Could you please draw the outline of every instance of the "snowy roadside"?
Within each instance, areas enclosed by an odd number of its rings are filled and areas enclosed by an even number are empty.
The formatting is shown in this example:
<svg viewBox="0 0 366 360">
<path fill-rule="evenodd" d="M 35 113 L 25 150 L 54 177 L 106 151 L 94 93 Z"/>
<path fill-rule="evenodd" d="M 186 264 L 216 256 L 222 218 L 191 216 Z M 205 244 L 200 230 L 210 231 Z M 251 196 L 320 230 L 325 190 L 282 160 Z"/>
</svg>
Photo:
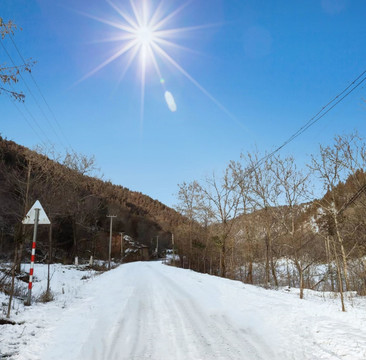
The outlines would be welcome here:
<svg viewBox="0 0 366 360">
<path fill-rule="evenodd" d="M 360 360 L 366 358 L 366 299 L 349 293 L 346 304 L 347 312 L 341 313 L 339 299 L 333 294 L 306 290 L 304 300 L 298 299 L 298 289 L 267 290 L 238 282 L 163 265 L 157 262 L 147 263 L 129 263 L 96 277 L 94 272 L 81 271 L 69 266 L 55 265 L 51 286 L 55 294 L 55 301 L 46 304 L 36 303 L 28 308 L 17 302 L 11 318 L 21 325 L 0 325 L 0 359 L 8 354 L 18 354 L 7 358 L 20 360 L 41 359 L 78 359 L 77 354 L 83 353 L 89 359 L 104 359 L 103 348 L 114 345 L 113 336 L 124 331 L 127 335 L 117 341 L 126 341 L 129 336 L 136 336 L 135 342 L 149 342 L 149 336 L 138 339 L 143 335 L 154 335 L 152 345 L 158 348 L 144 354 L 145 348 L 138 348 L 144 356 L 140 359 L 218 359 L 211 354 L 204 357 L 187 357 L 187 352 L 177 352 L 175 356 L 164 352 L 168 344 L 163 332 L 167 330 L 176 348 L 184 349 L 184 345 L 194 353 L 195 347 L 208 354 L 213 349 L 206 344 L 207 340 L 200 342 L 196 334 L 205 333 L 205 321 L 212 321 L 226 333 L 238 339 L 227 339 L 238 345 L 242 339 L 250 339 L 259 352 L 248 359 L 331 359 Z M 45 288 L 46 266 L 37 265 L 36 276 L 41 280 L 34 284 L 34 294 L 40 294 Z M 151 315 L 152 322 L 139 318 L 139 314 L 147 314 L 157 304 L 157 313 Z M 202 315 L 202 321 L 191 317 L 191 307 L 196 308 Z M 266 347 L 275 353 L 274 357 L 266 357 Z M 240 360 L 228 347 L 229 358 Z M 129 359 L 131 354 L 120 352 L 121 359 Z M 129 343 L 122 343 L 121 348 L 127 351 Z M 183 340 L 182 334 L 190 344 L 180 344 Z M 0 294 L 3 303 L 7 300 Z"/>
<path fill-rule="evenodd" d="M 10 320 L 15 322 L 17 325 L 0 325 L 0 359 L 5 358 L 12 359 L 14 355 L 21 353 L 31 344 L 38 341 L 36 340 L 51 330 L 61 317 L 65 309 L 72 305 L 75 300 L 78 299 L 80 290 L 84 285 L 92 280 L 99 273 L 95 271 L 82 266 L 78 267 L 66 265 L 56 264 L 51 265 L 51 290 L 54 297 L 54 301 L 43 303 L 36 300 L 45 292 L 47 285 L 47 265 L 39 264 L 35 264 L 35 279 L 33 284 L 32 295 L 33 302 L 31 307 L 26 307 L 21 300 L 14 298 L 13 301 Z M 0 292 L 1 318 L 5 319 L 7 311 L 8 297 Z M 28 284 L 18 280 L 15 285 L 22 293 L 26 294 Z M 22 270 L 29 272 L 29 264 L 27 265 L 22 265 Z"/>
</svg>

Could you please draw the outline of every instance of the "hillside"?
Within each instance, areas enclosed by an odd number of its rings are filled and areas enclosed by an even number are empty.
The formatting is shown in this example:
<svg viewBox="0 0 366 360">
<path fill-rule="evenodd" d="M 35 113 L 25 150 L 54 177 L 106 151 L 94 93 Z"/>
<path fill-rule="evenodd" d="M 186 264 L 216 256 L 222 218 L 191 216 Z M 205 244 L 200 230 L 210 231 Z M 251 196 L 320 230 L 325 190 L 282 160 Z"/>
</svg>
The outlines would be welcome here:
<svg viewBox="0 0 366 360">
<path fill-rule="evenodd" d="M 21 244 L 24 240 L 29 241 L 31 229 L 24 229 L 19 225 L 22 219 L 35 200 L 40 200 L 52 223 L 54 246 L 53 255 L 60 260 L 70 260 L 73 256 L 86 257 L 93 255 L 102 258 L 106 256 L 109 231 L 109 220 L 106 215 L 116 215 L 113 226 L 114 233 L 123 232 L 139 242 L 154 249 L 157 235 L 162 249 L 171 245 L 171 233 L 175 227 L 184 222 L 184 218 L 174 210 L 147 196 L 86 174 L 94 168 L 91 160 L 76 154 L 68 154 L 62 164 L 10 141 L 0 138 L 0 227 L 1 231 L 0 254 L 7 256 L 13 249 L 14 239 Z M 41 226 L 37 250 L 40 256 L 47 257 L 48 249 L 48 230 Z"/>
</svg>

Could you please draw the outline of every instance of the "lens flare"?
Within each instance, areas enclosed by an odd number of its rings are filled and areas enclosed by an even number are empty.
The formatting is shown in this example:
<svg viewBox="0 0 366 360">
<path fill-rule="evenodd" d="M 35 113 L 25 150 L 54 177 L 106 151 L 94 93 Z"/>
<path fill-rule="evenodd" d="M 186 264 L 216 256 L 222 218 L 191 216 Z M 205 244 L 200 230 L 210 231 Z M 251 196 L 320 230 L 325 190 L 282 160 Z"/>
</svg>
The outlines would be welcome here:
<svg viewBox="0 0 366 360">
<path fill-rule="evenodd" d="M 165 97 L 165 99 L 169 109 L 173 112 L 177 111 L 177 108 L 174 97 L 173 96 L 170 91 L 166 91 L 164 95 Z"/>
</svg>

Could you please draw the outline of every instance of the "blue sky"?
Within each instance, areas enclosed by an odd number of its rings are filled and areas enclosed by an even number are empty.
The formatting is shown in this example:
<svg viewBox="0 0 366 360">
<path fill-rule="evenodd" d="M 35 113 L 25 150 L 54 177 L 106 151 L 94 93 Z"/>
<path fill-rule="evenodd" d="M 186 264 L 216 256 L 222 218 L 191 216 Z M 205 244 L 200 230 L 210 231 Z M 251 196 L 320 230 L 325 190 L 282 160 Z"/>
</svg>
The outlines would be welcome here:
<svg viewBox="0 0 366 360">
<path fill-rule="evenodd" d="M 78 0 L 0 0 L 0 15 L 5 20 L 11 19 L 24 30 L 16 32 L 14 39 L 23 56 L 37 61 L 32 73 L 62 128 L 57 126 L 28 75 L 24 77 L 47 117 L 43 115 L 21 79 L 16 89 L 25 91 L 28 113 L 23 104 L 17 104 L 35 129 L 31 113 L 45 132 L 37 136 L 6 95 L 0 96 L 0 131 L 3 136 L 31 148 L 42 142 L 53 142 L 61 152 L 67 146 L 88 155 L 94 155 L 106 179 L 159 200 L 170 206 L 176 203 L 177 183 L 203 178 L 214 171 L 220 173 L 230 160 L 238 160 L 241 152 L 272 150 L 283 142 L 365 69 L 366 47 L 366 2 L 346 0 L 289 1 L 247 0 L 193 0 L 165 25 L 165 29 L 211 25 L 182 33 L 171 41 L 191 51 L 186 51 L 176 47 L 163 48 L 212 98 L 208 96 L 170 63 L 158 57 L 158 64 L 165 82 L 164 90 L 152 63 L 147 64 L 143 118 L 141 118 L 141 67 L 138 59 L 134 60 L 122 80 L 121 75 L 126 67 L 127 58 L 122 56 L 85 80 L 78 81 L 121 48 L 123 42 L 100 42 L 122 32 L 82 14 L 122 23 L 122 17 L 105 1 Z M 310 153 L 316 153 L 319 144 L 330 143 L 334 135 L 358 130 L 361 136 L 365 136 L 366 112 L 366 88 L 360 87 L 330 113 L 282 151 L 284 155 L 292 154 L 302 166 Z M 167 16 L 181 6 L 184 1 L 164 0 L 161 6 Z M 164 98 L 165 89 L 173 94 L 178 110 L 174 113 L 169 110 Z M 7 38 L 2 42 L 16 62 L 21 62 L 11 41 Z M 126 13 L 131 13 L 130 1 L 114 0 L 115 4 Z M 160 2 L 152 0 L 135 0 L 136 6 L 146 1 L 154 11 Z M 11 62 L 0 47 L 0 64 Z"/>
</svg>

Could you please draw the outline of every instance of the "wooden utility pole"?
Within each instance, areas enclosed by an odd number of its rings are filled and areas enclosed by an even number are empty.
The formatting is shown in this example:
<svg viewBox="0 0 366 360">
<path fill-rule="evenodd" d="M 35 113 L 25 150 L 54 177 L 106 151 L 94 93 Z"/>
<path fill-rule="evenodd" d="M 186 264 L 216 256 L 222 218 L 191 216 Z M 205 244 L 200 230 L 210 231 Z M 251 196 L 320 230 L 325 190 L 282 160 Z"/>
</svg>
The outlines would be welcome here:
<svg viewBox="0 0 366 360">
<path fill-rule="evenodd" d="M 159 236 L 157 236 L 156 248 L 155 252 L 156 250 L 156 255 L 158 259 L 158 252 L 159 240 Z"/>
<path fill-rule="evenodd" d="M 121 263 L 123 263 L 124 251 L 124 242 L 123 235 L 124 237 L 124 232 L 120 232 L 121 238 Z"/>
<path fill-rule="evenodd" d="M 108 270 L 110 270 L 111 266 L 111 254 L 112 240 L 112 236 L 113 218 L 114 218 L 118 217 L 115 215 L 107 215 L 108 218 L 110 218 L 110 230 L 109 247 L 108 265 Z"/>
<path fill-rule="evenodd" d="M 175 266 L 175 258 L 174 243 L 174 235 L 172 232 L 172 252 L 173 260 L 172 258 L 173 262 L 173 266 Z"/>
</svg>

